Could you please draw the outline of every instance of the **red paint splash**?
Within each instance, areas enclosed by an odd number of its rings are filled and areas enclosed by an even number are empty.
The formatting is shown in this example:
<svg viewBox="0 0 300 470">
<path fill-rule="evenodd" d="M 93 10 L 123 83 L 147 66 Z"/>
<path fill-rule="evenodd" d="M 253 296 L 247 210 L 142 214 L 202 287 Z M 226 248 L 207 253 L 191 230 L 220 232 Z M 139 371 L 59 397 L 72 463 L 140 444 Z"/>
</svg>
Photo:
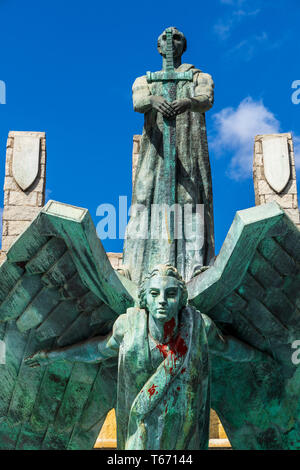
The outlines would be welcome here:
<svg viewBox="0 0 300 470">
<path fill-rule="evenodd" d="M 158 392 L 156 390 L 157 386 L 153 384 L 148 390 L 148 391 L 150 398 L 155 394 L 155 391 L 157 395 Z"/>
<path fill-rule="evenodd" d="M 181 389 L 178 385 L 177 390 L 177 391 L 181 391 L 179 390 Z"/>
<path fill-rule="evenodd" d="M 172 319 L 165 323 L 164 328 L 164 338 L 165 344 L 159 344 L 155 347 L 159 350 L 165 360 L 168 356 L 169 373 L 172 375 L 175 365 L 176 367 L 176 362 L 180 356 L 184 356 L 188 349 L 184 340 L 179 333 L 174 337 L 173 333 L 176 326 L 174 316 Z M 165 365 L 165 369 L 167 373 L 167 371 Z"/>
<path fill-rule="evenodd" d="M 160 352 L 163 356 L 165 358 L 167 357 L 169 350 L 168 352 L 168 347 L 167 345 L 159 344 L 156 347 Z"/>
</svg>

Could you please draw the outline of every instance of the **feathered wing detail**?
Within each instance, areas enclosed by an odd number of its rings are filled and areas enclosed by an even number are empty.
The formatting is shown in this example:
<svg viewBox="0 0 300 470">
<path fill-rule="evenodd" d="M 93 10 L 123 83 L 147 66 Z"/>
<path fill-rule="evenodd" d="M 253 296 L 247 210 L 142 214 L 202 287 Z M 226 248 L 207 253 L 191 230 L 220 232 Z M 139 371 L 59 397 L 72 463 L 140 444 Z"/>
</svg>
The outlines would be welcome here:
<svg viewBox="0 0 300 470">
<path fill-rule="evenodd" d="M 6 343 L 6 364 L 0 366 L 0 449 L 92 449 L 108 411 L 115 406 L 117 381 L 117 361 L 111 360 L 100 364 L 88 364 L 60 361 L 47 366 L 32 369 L 24 364 L 23 359 L 39 350 L 70 345 L 97 335 L 105 335 L 110 331 L 115 319 L 133 305 L 136 294 L 135 285 L 114 271 L 97 236 L 93 223 L 87 210 L 50 201 L 29 227 L 17 240 L 7 254 L 7 260 L 0 266 L 0 339 Z"/>
<path fill-rule="evenodd" d="M 294 340 L 300 339 L 300 231 L 275 202 L 238 212 L 226 239 L 213 267 L 192 280 L 188 285 L 190 302 L 202 312 L 210 316 L 224 333 L 233 336 L 266 354 L 264 361 L 247 363 L 233 362 L 212 355 L 212 408 L 216 410 L 220 418 L 233 447 L 237 449 L 300 449 L 300 367 L 292 363 L 292 355 L 295 351 L 292 346 Z"/>
</svg>

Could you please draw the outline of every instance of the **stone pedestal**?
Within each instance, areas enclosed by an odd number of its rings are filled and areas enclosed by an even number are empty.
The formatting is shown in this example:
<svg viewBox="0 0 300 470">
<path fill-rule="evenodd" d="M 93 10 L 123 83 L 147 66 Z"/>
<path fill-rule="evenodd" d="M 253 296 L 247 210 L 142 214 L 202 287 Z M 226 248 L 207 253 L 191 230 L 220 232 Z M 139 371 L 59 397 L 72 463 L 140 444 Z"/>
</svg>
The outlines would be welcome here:
<svg viewBox="0 0 300 470">
<path fill-rule="evenodd" d="M 300 223 L 297 190 L 294 150 L 292 136 L 289 132 L 282 134 L 258 135 L 255 138 L 253 173 L 255 194 L 255 204 L 258 205 L 274 201 L 278 202 L 295 224 L 300 228 Z"/>
<path fill-rule="evenodd" d="M 44 132 L 19 132 L 13 131 L 9 133 L 7 144 L 4 190 L 3 227 L 2 232 L 2 245 L 0 262 L 5 259 L 5 254 L 16 239 L 29 225 L 44 205 L 45 201 L 46 159 L 46 138 Z"/>
</svg>

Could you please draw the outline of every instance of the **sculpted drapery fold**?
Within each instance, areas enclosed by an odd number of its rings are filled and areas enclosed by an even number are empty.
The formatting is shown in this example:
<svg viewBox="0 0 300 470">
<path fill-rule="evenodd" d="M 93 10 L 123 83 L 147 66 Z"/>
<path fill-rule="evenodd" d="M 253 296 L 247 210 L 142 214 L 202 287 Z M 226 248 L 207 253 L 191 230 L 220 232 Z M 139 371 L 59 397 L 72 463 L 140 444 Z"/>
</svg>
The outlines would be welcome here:
<svg viewBox="0 0 300 470">
<path fill-rule="evenodd" d="M 124 330 L 124 338 L 120 346 L 119 359 L 118 394 L 117 420 L 118 424 L 118 449 L 206 449 L 208 444 L 209 412 L 210 395 L 209 372 L 208 347 L 204 323 L 200 314 L 195 309 L 188 307 L 182 311 L 180 331 L 180 338 L 182 349 L 163 358 L 157 368 L 152 365 L 149 344 L 147 313 L 139 309 L 128 310 L 122 322 L 127 324 Z M 187 394 L 187 390 L 194 391 Z"/>
</svg>

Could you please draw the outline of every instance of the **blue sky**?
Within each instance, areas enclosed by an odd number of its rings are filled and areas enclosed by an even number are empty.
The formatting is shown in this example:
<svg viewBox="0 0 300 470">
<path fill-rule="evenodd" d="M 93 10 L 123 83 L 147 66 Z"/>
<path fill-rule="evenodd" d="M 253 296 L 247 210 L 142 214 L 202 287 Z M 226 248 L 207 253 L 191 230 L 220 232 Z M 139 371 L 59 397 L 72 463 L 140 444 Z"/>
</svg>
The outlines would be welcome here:
<svg viewBox="0 0 300 470">
<path fill-rule="evenodd" d="M 115 2 L 55 0 L 28 0 L 24 2 L 13 0 L 0 0 L 0 79 L 6 83 L 6 105 L 0 104 L 0 181 L 4 180 L 5 145 L 9 130 L 46 131 L 48 156 L 47 177 L 47 195 L 52 199 L 88 208 L 96 225 L 101 219 L 95 215 L 98 204 L 109 203 L 118 206 L 118 195 L 131 195 L 131 166 L 132 136 L 142 132 L 143 117 L 132 110 L 131 87 L 134 79 L 149 70 L 154 71 L 161 68 L 161 59 L 156 49 L 157 37 L 165 27 L 174 25 L 186 34 L 189 48 L 183 57 L 184 62 L 190 63 L 213 76 L 215 83 L 215 105 L 207 115 L 207 123 L 213 181 L 217 253 L 223 243 L 236 211 L 255 205 L 251 170 L 254 136 L 259 133 L 292 131 L 296 140 L 298 175 L 300 171 L 300 106 L 292 103 L 292 81 L 300 80 L 299 59 L 299 24 L 300 0 L 190 0 L 184 3 L 177 0 Z M 106 251 L 121 251 L 123 242 L 119 240 L 104 240 Z M 3 207 L 3 195 L 0 191 L 0 207 Z"/>
</svg>

